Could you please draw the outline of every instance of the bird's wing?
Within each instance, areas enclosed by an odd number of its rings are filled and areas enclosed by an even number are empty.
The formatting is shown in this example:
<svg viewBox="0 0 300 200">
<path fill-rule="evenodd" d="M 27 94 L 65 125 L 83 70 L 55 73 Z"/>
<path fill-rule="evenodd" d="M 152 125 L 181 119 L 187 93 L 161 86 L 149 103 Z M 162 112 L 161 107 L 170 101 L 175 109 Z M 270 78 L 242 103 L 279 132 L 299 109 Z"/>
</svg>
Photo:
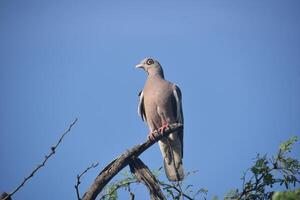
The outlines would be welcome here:
<svg viewBox="0 0 300 200">
<path fill-rule="evenodd" d="M 146 119 L 146 115 L 144 105 L 144 98 L 143 91 L 140 91 L 139 96 L 138 112 L 138 113 L 144 122 L 145 121 L 148 119 Z"/>
<path fill-rule="evenodd" d="M 173 101 L 172 106 L 172 108 L 175 112 L 176 121 L 179 123 L 185 124 L 184 123 L 183 111 L 182 106 L 182 95 L 180 89 L 177 85 L 174 84 L 173 89 L 173 94 L 175 101 Z M 183 129 L 179 131 L 178 132 L 179 137 L 181 144 L 181 148 L 182 158 L 183 156 Z"/>
</svg>

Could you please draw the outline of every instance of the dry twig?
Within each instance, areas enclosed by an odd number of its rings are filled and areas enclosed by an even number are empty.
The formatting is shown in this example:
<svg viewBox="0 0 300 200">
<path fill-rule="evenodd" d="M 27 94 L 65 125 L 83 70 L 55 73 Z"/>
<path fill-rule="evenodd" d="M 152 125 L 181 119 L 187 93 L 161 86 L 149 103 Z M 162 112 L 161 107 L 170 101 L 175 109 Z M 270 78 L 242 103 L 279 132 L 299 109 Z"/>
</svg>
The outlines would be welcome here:
<svg viewBox="0 0 300 200">
<path fill-rule="evenodd" d="M 99 165 L 98 161 L 97 163 L 94 163 L 85 169 L 80 175 L 78 173 L 77 177 L 77 181 L 74 187 L 75 187 L 76 191 L 77 197 L 78 200 L 82 200 L 81 199 L 79 191 L 79 186 L 81 183 L 80 178 L 91 169 L 94 168 L 95 168 Z"/>
<path fill-rule="evenodd" d="M 67 130 L 63 133 L 55 145 L 50 148 L 50 153 L 46 155 L 45 156 L 44 160 L 39 164 L 38 165 L 27 177 L 25 177 L 23 181 L 18 185 L 14 191 L 6 196 L 3 200 L 7 200 L 12 196 L 21 188 L 22 188 L 27 181 L 34 176 L 37 171 L 44 166 L 50 157 L 54 155 L 57 148 L 59 146 L 66 134 L 70 132 L 72 128 L 78 120 L 77 117 L 69 126 Z"/>
<path fill-rule="evenodd" d="M 163 190 L 169 189 L 173 189 L 181 195 L 185 197 L 190 200 L 191 200 L 195 199 L 191 197 L 183 192 L 182 189 L 177 186 L 176 186 L 173 184 L 169 184 L 161 182 L 159 183 L 163 188 Z"/>
</svg>

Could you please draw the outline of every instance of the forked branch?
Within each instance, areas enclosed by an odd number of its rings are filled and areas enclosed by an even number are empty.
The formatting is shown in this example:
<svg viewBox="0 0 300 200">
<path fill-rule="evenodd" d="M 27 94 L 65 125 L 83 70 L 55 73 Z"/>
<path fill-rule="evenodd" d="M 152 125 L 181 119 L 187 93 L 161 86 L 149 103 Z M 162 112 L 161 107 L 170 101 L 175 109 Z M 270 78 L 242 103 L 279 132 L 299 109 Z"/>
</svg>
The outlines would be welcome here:
<svg viewBox="0 0 300 200">
<path fill-rule="evenodd" d="M 77 175 L 76 183 L 74 187 L 75 187 L 76 191 L 77 199 L 80 200 L 81 200 L 79 189 L 79 185 L 81 184 L 81 177 L 89 171 L 90 169 L 95 168 L 99 165 L 98 161 L 97 163 L 94 163 L 92 164 L 88 167 L 80 174 Z"/>
<path fill-rule="evenodd" d="M 154 200 L 166 200 L 166 199 L 159 185 L 159 183 L 158 181 L 149 169 L 142 161 L 141 159 L 132 157 L 130 162 L 129 164 L 131 172 L 136 176 L 139 181 L 144 183 L 147 187 L 149 191 L 151 199 Z"/>
<path fill-rule="evenodd" d="M 153 132 L 154 135 L 157 140 L 157 141 L 149 140 L 149 139 L 143 143 L 134 147 L 122 154 L 117 158 L 110 163 L 101 171 L 92 184 L 88 190 L 87 190 L 82 199 L 85 200 L 95 200 L 98 195 L 109 181 L 120 171 L 126 166 L 129 164 L 133 157 L 136 158 L 160 139 L 170 134 L 171 133 L 181 129 L 183 129 L 183 124 L 175 123 L 176 124 L 172 124 L 167 128 L 166 128 L 162 134 L 161 134 L 156 131 Z"/>
</svg>

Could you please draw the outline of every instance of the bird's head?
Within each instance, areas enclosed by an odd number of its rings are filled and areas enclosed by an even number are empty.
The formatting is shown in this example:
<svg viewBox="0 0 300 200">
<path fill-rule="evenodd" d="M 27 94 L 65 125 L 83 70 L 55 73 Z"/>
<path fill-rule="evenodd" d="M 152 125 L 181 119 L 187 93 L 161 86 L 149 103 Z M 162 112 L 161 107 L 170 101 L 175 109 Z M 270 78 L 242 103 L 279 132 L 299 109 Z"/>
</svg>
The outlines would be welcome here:
<svg viewBox="0 0 300 200">
<path fill-rule="evenodd" d="M 136 64 L 136 68 L 141 68 L 145 70 L 148 74 L 150 76 L 155 75 L 159 75 L 163 77 L 164 77 L 163 70 L 159 62 L 153 58 L 147 58 L 143 59 L 137 66 Z"/>
</svg>

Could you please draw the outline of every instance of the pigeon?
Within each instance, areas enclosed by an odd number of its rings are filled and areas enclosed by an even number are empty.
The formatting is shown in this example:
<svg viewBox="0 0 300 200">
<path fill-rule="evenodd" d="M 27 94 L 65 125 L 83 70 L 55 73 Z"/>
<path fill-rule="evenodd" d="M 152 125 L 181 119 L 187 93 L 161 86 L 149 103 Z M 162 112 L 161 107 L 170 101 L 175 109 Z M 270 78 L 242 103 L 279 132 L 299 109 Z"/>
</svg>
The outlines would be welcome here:
<svg viewBox="0 0 300 200">
<path fill-rule="evenodd" d="M 150 132 L 148 138 L 154 140 L 153 130 L 158 130 L 161 134 L 170 123 L 183 123 L 184 119 L 183 118 L 182 101 L 181 92 L 178 86 L 164 79 L 164 75 L 163 70 L 159 62 L 153 58 L 144 58 L 136 67 L 144 70 L 148 76 L 143 90 L 140 92 L 139 97 L 138 112 L 141 117 L 147 124 Z M 183 129 L 172 133 L 158 141 L 164 162 L 164 166 L 167 178 L 171 181 L 181 181 L 184 177 L 184 172 L 182 160 L 183 156 Z"/>
</svg>

